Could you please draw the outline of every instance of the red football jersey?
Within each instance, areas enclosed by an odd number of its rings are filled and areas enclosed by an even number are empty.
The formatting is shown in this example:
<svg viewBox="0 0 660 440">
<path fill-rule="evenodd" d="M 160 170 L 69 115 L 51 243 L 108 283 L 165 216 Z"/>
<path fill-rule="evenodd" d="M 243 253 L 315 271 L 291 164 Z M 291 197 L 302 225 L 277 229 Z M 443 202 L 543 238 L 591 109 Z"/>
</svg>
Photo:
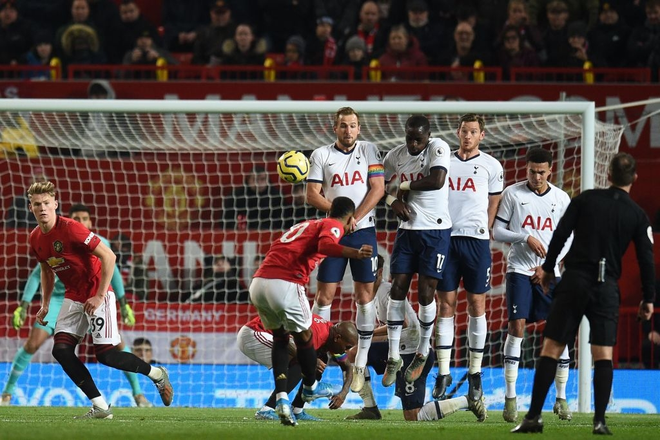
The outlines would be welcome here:
<svg viewBox="0 0 660 440">
<path fill-rule="evenodd" d="M 326 352 L 325 345 L 329 336 L 330 328 L 333 327 L 333 323 L 327 321 L 320 316 L 313 313 L 312 318 L 312 323 L 311 328 L 313 335 L 313 344 L 315 351 L 323 348 Z M 272 334 L 272 331 L 265 329 L 261 320 L 260 317 L 257 316 L 244 325 L 251 329 L 260 332 L 264 332 Z"/>
<path fill-rule="evenodd" d="M 317 251 L 320 239 L 324 237 L 329 237 L 337 244 L 344 234 L 343 224 L 339 220 L 331 218 L 317 219 L 299 223 L 293 226 L 271 245 L 262 264 L 255 273 L 254 277 L 285 280 L 305 286 L 309 281 L 309 276 L 319 262 L 325 256 Z"/>
<path fill-rule="evenodd" d="M 101 277 L 101 261 L 91 253 L 100 243 L 99 237 L 78 222 L 69 218 L 58 216 L 54 228 L 45 234 L 37 226 L 30 234 L 29 242 L 33 252 L 40 263 L 46 263 L 62 282 L 66 288 L 65 297 L 77 302 L 83 303 L 97 292 Z"/>
</svg>

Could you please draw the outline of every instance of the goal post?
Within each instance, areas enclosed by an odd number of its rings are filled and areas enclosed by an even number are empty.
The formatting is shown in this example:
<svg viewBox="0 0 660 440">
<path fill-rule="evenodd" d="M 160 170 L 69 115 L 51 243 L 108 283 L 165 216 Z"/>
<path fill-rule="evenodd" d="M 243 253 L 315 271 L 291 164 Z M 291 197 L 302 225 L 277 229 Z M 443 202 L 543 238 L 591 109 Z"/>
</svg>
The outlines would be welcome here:
<svg viewBox="0 0 660 440">
<path fill-rule="evenodd" d="M 240 406 L 254 406 L 272 385 L 267 373 L 249 381 L 260 390 L 254 393 L 233 383 L 256 367 L 236 349 L 234 332 L 255 314 L 248 304 L 194 302 L 192 293 L 204 286 L 205 269 L 212 270 L 220 253 L 235 265 L 233 274 L 243 295 L 258 258 L 278 234 L 291 222 L 294 186 L 278 180 L 274 161 L 281 153 L 293 149 L 307 152 L 334 141 L 333 116 L 339 107 L 350 106 L 360 113 L 361 139 L 373 142 L 384 152 L 404 142 L 404 122 L 411 113 L 429 115 L 432 136 L 443 138 L 455 150 L 458 118 L 465 113 L 478 113 L 486 118 L 486 135 L 481 147 L 503 162 L 507 186 L 524 178 L 524 150 L 538 145 L 551 150 L 557 164 L 562 163 L 561 182 L 552 181 L 572 195 L 591 188 L 606 186 L 608 161 L 618 150 L 623 127 L 596 120 L 594 102 L 572 101 L 543 102 L 353 101 L 99 100 L 0 99 L 0 130 L 23 128 L 27 137 L 14 142 L 31 142 L 42 151 L 36 158 L 21 154 L 0 156 L 0 176 L 4 201 L 4 244 L 0 248 L 6 267 L 0 271 L 0 288 L 10 293 L 3 300 L 7 317 L 13 312 L 29 270 L 35 264 L 26 251 L 27 228 L 8 226 L 9 200 L 23 195 L 37 168 L 58 183 L 62 213 L 80 200 L 92 208 L 95 227 L 121 249 L 123 235 L 134 253 L 125 270 L 130 301 L 134 302 L 139 323 L 136 328 L 120 327 L 128 342 L 147 334 L 159 348 L 158 361 L 182 365 L 179 370 L 218 378 L 228 391 L 215 393 Z M 493 367 L 493 384 L 502 362 L 497 359 L 507 322 L 503 282 L 507 246 L 494 243 L 493 271 L 499 281 L 489 296 L 489 361 L 484 367 Z M 227 200 L 251 178 L 256 168 L 265 174 L 274 192 L 270 194 L 266 219 L 259 217 L 255 223 L 239 214 L 229 219 Z M 580 330 L 578 353 L 577 410 L 588 413 L 591 400 L 591 361 L 586 320 Z M 9 366 L 20 342 L 27 337 L 27 325 L 17 333 L 5 321 L 0 323 L 0 364 Z M 333 306 L 333 319 L 355 319 L 349 273 Z M 210 398 L 197 403 L 191 379 L 178 377 L 174 368 L 174 379 L 182 390 L 180 405 L 200 406 L 226 405 Z M 390 252 L 395 224 L 383 205 L 378 212 L 380 251 Z M 465 353 L 457 347 L 453 364 L 458 368 L 465 366 Z M 528 338 L 535 354 L 540 346 L 536 326 Z M 520 384 L 519 388 L 531 393 L 531 381 Z M 35 359 L 52 362 L 48 352 Z M 317 214 L 309 209 L 301 211 L 308 216 Z M 465 314 L 465 304 L 459 306 L 459 313 Z M 36 313 L 36 302 L 29 313 Z"/>
</svg>

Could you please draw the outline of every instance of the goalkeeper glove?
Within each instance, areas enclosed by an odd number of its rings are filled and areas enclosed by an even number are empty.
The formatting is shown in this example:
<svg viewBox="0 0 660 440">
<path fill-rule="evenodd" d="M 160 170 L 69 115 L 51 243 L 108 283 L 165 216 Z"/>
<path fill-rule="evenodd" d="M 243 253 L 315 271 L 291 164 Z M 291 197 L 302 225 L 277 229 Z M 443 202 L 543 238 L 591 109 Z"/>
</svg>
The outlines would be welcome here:
<svg viewBox="0 0 660 440">
<path fill-rule="evenodd" d="M 23 325 L 26 319 L 27 315 L 27 309 L 29 306 L 28 302 L 22 301 L 20 305 L 15 310 L 13 313 L 12 324 L 14 329 L 17 330 Z"/>
<path fill-rule="evenodd" d="M 129 326 L 134 326 L 136 321 L 135 318 L 134 313 L 131 307 L 127 303 L 120 306 L 120 312 L 124 323 L 125 324 Z"/>
</svg>

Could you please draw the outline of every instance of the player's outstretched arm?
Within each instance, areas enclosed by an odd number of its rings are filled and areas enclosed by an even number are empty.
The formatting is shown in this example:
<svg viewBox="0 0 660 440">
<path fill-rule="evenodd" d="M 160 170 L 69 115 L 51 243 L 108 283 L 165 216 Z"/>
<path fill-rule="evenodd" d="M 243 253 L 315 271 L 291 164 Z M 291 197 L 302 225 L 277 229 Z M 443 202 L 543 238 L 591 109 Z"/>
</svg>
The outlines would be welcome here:
<svg viewBox="0 0 660 440">
<path fill-rule="evenodd" d="M 350 385 L 353 380 L 353 372 L 352 363 L 347 359 L 343 362 L 338 362 L 339 367 L 342 369 L 343 375 L 343 382 L 341 391 L 330 398 L 329 409 L 339 409 L 343 404 L 350 390 Z"/>
</svg>

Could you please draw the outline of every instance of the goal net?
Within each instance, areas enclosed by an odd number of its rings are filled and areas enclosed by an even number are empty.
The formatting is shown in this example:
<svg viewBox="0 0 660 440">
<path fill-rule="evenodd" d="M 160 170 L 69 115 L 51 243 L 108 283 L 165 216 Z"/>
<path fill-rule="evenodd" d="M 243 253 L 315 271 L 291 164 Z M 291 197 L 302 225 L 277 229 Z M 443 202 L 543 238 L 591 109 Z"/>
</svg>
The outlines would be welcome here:
<svg viewBox="0 0 660 440">
<path fill-rule="evenodd" d="M 333 114 L 340 106 L 349 105 L 360 112 L 361 138 L 375 143 L 384 152 L 403 142 L 404 124 L 410 113 L 423 113 L 431 119 L 432 135 L 444 139 L 455 149 L 459 115 L 470 112 L 485 115 L 487 133 L 481 147 L 503 163 L 506 185 L 525 179 L 525 153 L 529 147 L 540 146 L 554 152 L 553 182 L 573 196 L 585 188 L 606 186 L 608 160 L 617 152 L 623 127 L 595 121 L 593 103 L 380 102 L 90 101 L 0 100 L 0 126 L 3 142 L 0 163 L 3 217 L 0 278 L 0 378 L 9 379 L 15 354 L 25 344 L 39 306 L 39 293 L 27 292 L 31 305 L 26 322 L 17 331 L 10 322 L 36 261 L 28 249 L 27 236 L 35 221 L 27 209 L 25 190 L 35 179 L 49 179 L 57 185 L 61 214 L 67 215 L 72 205 L 80 203 L 90 207 L 94 231 L 111 241 L 136 320 L 134 327 L 119 323 L 123 340 L 130 348 L 136 340 L 149 340 L 154 361 L 168 366 L 175 390 L 174 406 L 261 407 L 274 387 L 270 370 L 254 364 L 236 348 L 236 331 L 256 314 L 247 300 L 247 288 L 255 268 L 273 240 L 292 224 L 320 214 L 304 203 L 304 185 L 292 185 L 277 179 L 276 157 L 291 149 L 308 152 L 334 141 Z M 507 245 L 493 242 L 493 287 L 488 296 L 487 314 L 489 331 L 484 362 L 484 388 L 491 410 L 502 406 L 504 390 L 502 349 L 507 325 L 504 285 Z M 71 384 L 51 355 L 52 339 L 39 349 L 11 390 L 13 405 L 88 405 L 87 399 Z M 132 389 L 120 373 L 96 363 L 88 339 L 79 346 L 79 354 L 89 365 L 102 393 L 116 406 L 133 406 Z M 518 385 L 519 396 L 531 394 L 533 358 L 538 355 L 540 326 L 528 325 Z M 465 295 L 459 295 L 455 350 L 452 365 L 455 384 L 467 367 Z M 388 263 L 397 223 L 383 203 L 377 209 L 379 251 Z M 355 319 L 351 277 L 348 272 L 333 305 L 332 321 Z M 379 407 L 399 407 L 398 398 L 374 380 Z M 142 391 L 150 401 L 160 402 L 154 388 L 146 378 L 140 377 Z M 576 401 L 578 379 L 572 374 L 569 383 L 569 401 Z M 341 385 L 339 368 L 329 368 L 327 380 Z M 351 392 L 346 407 L 361 407 L 360 396 Z M 409 296 L 416 308 L 415 283 Z M 312 276 L 310 300 L 317 289 Z"/>
</svg>

